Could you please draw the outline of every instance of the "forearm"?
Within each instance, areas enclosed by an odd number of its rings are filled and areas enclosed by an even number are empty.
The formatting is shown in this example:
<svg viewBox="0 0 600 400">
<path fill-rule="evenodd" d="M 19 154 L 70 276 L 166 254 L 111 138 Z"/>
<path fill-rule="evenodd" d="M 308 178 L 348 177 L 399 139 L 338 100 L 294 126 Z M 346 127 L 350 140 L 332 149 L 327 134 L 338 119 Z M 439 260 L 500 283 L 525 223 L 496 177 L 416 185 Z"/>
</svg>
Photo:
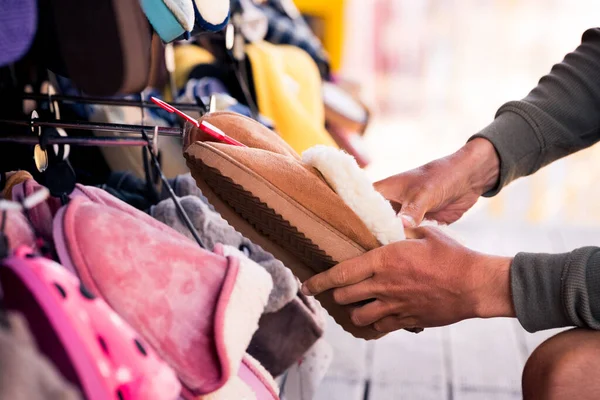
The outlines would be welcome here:
<svg viewBox="0 0 600 400">
<path fill-rule="evenodd" d="M 560 255 L 519 253 L 512 262 L 510 275 L 512 298 L 517 317 L 525 329 L 531 332 L 547 329 L 569 326 L 576 326 L 600 330 L 600 248 L 594 247 L 587 247 Z"/>
<path fill-rule="evenodd" d="M 486 138 L 493 144 L 500 157 L 500 173 L 497 186 L 485 196 L 495 195 L 504 185 L 519 177 L 529 175 L 553 161 L 591 145 L 599 140 L 600 111 L 600 28 L 587 30 L 583 36 L 581 45 L 573 52 L 567 55 L 561 63 L 554 66 L 549 74 L 542 78 L 536 88 L 523 100 L 507 103 L 499 109 L 493 122 L 473 138 Z"/>
</svg>

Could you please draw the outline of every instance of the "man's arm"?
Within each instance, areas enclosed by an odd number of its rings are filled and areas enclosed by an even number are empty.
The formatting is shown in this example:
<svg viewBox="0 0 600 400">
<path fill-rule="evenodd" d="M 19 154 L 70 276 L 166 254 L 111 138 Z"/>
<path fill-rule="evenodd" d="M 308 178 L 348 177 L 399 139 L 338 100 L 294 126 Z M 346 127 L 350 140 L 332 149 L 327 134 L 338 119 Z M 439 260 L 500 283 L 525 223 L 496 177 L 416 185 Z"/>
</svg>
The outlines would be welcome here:
<svg viewBox="0 0 600 400">
<path fill-rule="evenodd" d="M 542 78 L 536 88 L 523 100 L 510 102 L 499 108 L 494 121 L 471 139 L 482 138 L 478 140 L 472 140 L 456 153 L 413 170 L 395 175 L 376 183 L 375 187 L 400 210 L 407 226 L 417 226 L 424 217 L 447 223 L 453 223 L 476 202 L 480 195 L 493 196 L 509 183 L 519 177 L 528 175 L 557 159 L 592 145 L 600 139 L 600 27 L 585 32 L 580 46 L 564 58 L 563 62 L 554 66 L 549 74 Z"/>
<path fill-rule="evenodd" d="M 583 34 L 581 45 L 573 52 L 567 55 L 561 63 L 554 66 L 549 74 L 543 77 L 536 88 L 531 91 L 523 100 L 510 102 L 502 106 L 496 114 L 496 119 L 473 138 L 480 137 L 485 138 L 492 142 L 500 158 L 500 178 L 497 186 L 484 196 L 494 196 L 507 184 L 520 177 L 530 175 L 542 167 L 560 158 L 592 145 L 600 139 L 600 28 L 593 28 Z"/>
<path fill-rule="evenodd" d="M 475 136 L 488 139 L 494 146 L 500 158 L 500 175 L 497 187 L 487 192 L 485 196 L 495 195 L 506 185 L 516 178 L 532 174 L 542 167 L 560 158 L 592 145 L 600 139 L 600 28 L 594 28 L 585 32 L 580 46 L 573 52 L 567 55 L 562 63 L 555 65 L 549 74 L 541 79 L 537 87 L 523 100 L 510 102 L 500 108 L 494 121 Z M 513 303 L 520 322 L 528 331 L 533 331 L 564 326 L 577 326 L 600 330 L 600 248 L 582 248 L 566 254 L 553 255 L 520 253 L 513 261 L 511 267 L 511 284 Z"/>
<path fill-rule="evenodd" d="M 511 266 L 511 279 L 512 297 L 517 317 L 524 328 L 531 332 L 547 329 L 568 326 L 575 326 L 600 330 L 600 247 L 585 247 L 566 254 L 536 254 L 520 253 L 514 259 Z"/>
<path fill-rule="evenodd" d="M 578 326 L 600 330 L 600 248 L 583 248 L 567 254 L 554 255 L 521 253 L 512 260 L 501 259 L 470 257 L 468 250 L 454 245 L 443 246 L 445 239 L 431 233 L 418 240 L 400 242 L 380 248 L 354 260 L 349 260 L 306 281 L 303 289 L 314 294 L 334 288 L 334 296 L 341 305 L 374 298 L 379 300 L 353 309 L 353 318 L 363 324 L 372 324 L 385 331 L 416 326 L 437 326 L 473 317 L 517 316 L 524 327 L 530 331 L 567 326 Z M 418 225 L 425 215 L 450 223 L 460 217 L 485 190 L 487 196 L 493 195 L 514 179 L 531 174 L 550 162 L 589 146 L 600 140 L 600 29 L 590 29 L 583 35 L 582 44 L 551 71 L 524 100 L 507 103 L 498 112 L 495 121 L 472 138 L 488 139 L 473 140 L 455 154 L 377 183 L 375 187 L 403 213 L 412 219 L 411 225 Z M 474 309 L 469 310 L 468 304 L 480 304 Z M 364 281 L 347 281 L 354 276 Z M 470 279 L 464 279 L 466 270 Z M 483 296 L 470 296 L 478 292 Z"/>
</svg>

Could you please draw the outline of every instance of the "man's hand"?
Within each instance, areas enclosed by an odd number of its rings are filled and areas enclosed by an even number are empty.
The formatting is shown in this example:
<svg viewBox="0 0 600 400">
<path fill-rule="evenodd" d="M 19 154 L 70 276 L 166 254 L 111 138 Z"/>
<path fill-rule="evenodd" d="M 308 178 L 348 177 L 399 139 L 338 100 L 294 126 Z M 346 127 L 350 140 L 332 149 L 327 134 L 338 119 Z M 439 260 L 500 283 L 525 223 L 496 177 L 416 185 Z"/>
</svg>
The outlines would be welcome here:
<svg viewBox="0 0 600 400">
<path fill-rule="evenodd" d="M 457 152 L 447 157 L 433 161 L 419 168 L 393 176 L 376 183 L 375 187 L 386 199 L 390 200 L 403 219 L 405 226 L 410 227 L 418 226 L 424 217 L 448 224 L 452 223 L 459 219 L 466 211 L 472 207 L 481 195 L 495 186 L 499 176 L 499 158 L 492 144 L 485 139 L 477 138 L 468 143 Z"/>
<path fill-rule="evenodd" d="M 469 250 L 445 235 L 436 227 L 407 229 L 409 239 L 373 250 L 360 257 L 343 262 L 327 271 L 313 277 L 304 283 L 302 290 L 306 295 L 316 295 L 332 289 L 335 301 L 343 306 L 359 303 L 351 312 L 352 322 L 358 326 L 374 325 L 375 329 L 384 333 L 406 328 L 422 328 L 448 325 L 469 318 L 507 317 L 515 315 L 510 290 L 509 270 L 512 259 L 485 255 Z"/>
</svg>

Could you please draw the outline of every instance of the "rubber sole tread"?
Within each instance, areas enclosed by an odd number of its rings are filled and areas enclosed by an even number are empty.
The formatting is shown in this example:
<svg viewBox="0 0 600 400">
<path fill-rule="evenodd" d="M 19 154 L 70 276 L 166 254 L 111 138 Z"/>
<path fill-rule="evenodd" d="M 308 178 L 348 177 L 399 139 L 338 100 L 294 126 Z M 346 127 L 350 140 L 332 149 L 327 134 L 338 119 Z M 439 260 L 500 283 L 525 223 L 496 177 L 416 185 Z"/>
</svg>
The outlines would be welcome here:
<svg viewBox="0 0 600 400">
<path fill-rule="evenodd" d="M 228 177 L 222 175 L 218 169 L 208 166 L 200 160 L 196 163 L 206 183 L 214 192 L 220 198 L 237 212 L 243 218 L 262 234 L 292 254 L 316 272 L 322 272 L 337 264 L 330 256 L 274 210 L 258 198 Z"/>
</svg>

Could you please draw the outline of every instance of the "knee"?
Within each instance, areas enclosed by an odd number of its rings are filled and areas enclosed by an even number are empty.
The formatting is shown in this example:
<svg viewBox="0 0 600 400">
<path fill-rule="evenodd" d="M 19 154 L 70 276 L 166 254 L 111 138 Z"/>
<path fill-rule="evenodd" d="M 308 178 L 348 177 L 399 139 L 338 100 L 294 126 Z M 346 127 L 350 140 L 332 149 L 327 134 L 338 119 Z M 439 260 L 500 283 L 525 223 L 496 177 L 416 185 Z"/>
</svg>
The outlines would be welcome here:
<svg viewBox="0 0 600 400">
<path fill-rule="evenodd" d="M 598 373 L 600 373 L 600 337 L 598 332 L 591 332 L 580 330 L 572 330 L 558 335 L 549 339 L 537 348 L 528 359 L 523 372 L 523 396 L 525 400 L 532 399 L 546 399 L 550 400 L 567 399 L 582 399 L 593 398 L 586 395 L 592 393 L 597 397 L 600 390 L 600 385 L 594 382 Z"/>
</svg>

